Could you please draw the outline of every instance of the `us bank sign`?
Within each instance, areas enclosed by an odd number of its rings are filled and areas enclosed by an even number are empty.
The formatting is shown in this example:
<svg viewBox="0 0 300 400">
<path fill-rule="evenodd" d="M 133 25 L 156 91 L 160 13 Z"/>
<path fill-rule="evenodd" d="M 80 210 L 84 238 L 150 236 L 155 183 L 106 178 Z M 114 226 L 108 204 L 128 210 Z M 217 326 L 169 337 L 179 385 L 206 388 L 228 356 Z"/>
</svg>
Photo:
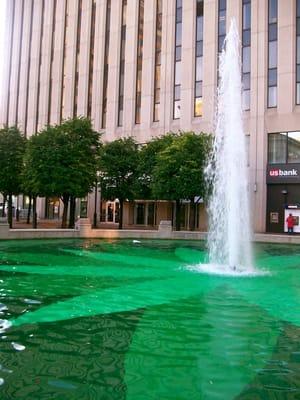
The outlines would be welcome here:
<svg viewBox="0 0 300 400">
<path fill-rule="evenodd" d="M 267 168 L 267 183 L 276 183 L 280 184 L 291 183 L 300 183 L 300 165 L 298 164 L 276 164 L 272 165 L 268 165 Z"/>
</svg>

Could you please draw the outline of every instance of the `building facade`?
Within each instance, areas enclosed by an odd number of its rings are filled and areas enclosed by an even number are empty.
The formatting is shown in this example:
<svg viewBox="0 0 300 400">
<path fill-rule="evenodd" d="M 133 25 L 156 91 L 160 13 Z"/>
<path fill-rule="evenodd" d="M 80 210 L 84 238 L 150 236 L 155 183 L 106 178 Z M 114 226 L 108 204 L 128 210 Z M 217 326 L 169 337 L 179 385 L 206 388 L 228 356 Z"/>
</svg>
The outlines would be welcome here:
<svg viewBox="0 0 300 400">
<path fill-rule="evenodd" d="M 142 144 L 169 131 L 187 130 L 213 132 L 218 78 L 218 59 L 231 19 L 236 18 L 241 37 L 244 121 L 249 153 L 249 187 L 254 227 L 255 232 L 283 232 L 286 213 L 291 209 L 296 216 L 300 204 L 300 0 L 28 0 L 8 0 L 7 5 L 6 51 L 0 117 L 0 124 L 17 125 L 29 136 L 48 124 L 58 123 L 64 118 L 85 114 L 92 119 L 96 130 L 102 132 L 105 141 L 131 136 Z M 163 202 L 159 205 L 148 202 L 138 201 L 129 205 L 125 216 L 128 224 L 155 225 L 162 219 L 172 218 L 172 212 Z M 103 222 L 116 223 L 118 218 L 118 202 L 101 203 L 99 195 L 82 204 L 90 215 L 95 208 Z M 40 216 L 59 213 L 59 203 L 56 199 L 40 200 Z M 197 223 L 199 229 L 205 229 L 203 210 L 200 205 Z"/>
</svg>

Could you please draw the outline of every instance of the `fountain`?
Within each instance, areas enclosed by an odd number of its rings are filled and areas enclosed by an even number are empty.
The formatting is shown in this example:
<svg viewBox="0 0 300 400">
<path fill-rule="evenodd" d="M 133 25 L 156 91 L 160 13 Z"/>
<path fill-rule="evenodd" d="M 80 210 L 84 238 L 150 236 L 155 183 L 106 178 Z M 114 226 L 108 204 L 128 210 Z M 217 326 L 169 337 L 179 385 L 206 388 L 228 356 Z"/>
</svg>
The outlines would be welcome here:
<svg viewBox="0 0 300 400">
<path fill-rule="evenodd" d="M 209 263 L 221 271 L 252 272 L 251 235 L 249 207 L 248 179 L 245 135 L 243 130 L 242 111 L 242 95 L 240 50 L 240 43 L 236 21 L 232 19 L 230 28 L 225 40 L 225 44 L 220 59 L 220 80 L 218 92 L 217 119 L 215 133 L 215 138 L 211 160 L 207 168 L 207 176 L 212 185 L 212 192 L 208 207 L 209 223 L 208 245 L 209 249 Z"/>
</svg>

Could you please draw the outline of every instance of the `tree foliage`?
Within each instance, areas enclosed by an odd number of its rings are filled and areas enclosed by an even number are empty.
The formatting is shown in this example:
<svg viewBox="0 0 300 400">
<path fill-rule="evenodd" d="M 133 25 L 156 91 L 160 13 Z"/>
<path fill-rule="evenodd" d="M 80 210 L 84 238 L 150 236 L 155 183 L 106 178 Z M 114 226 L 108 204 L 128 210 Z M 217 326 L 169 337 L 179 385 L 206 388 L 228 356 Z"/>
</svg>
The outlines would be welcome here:
<svg viewBox="0 0 300 400">
<path fill-rule="evenodd" d="M 102 149 L 100 157 L 99 168 L 101 173 L 100 180 L 102 198 L 109 200 L 118 198 L 120 203 L 119 228 L 122 229 L 123 208 L 123 204 L 126 199 L 130 200 L 134 198 L 134 190 L 136 183 L 138 164 L 138 154 L 137 145 L 133 138 L 129 138 L 119 139 L 105 144 Z"/>
<path fill-rule="evenodd" d="M 22 172 L 24 168 L 23 160 L 26 144 L 26 140 L 17 127 L 8 127 L 6 126 L 0 130 L 0 191 L 4 196 L 8 195 L 8 222 L 12 228 L 12 195 L 17 195 L 21 192 Z"/>
<path fill-rule="evenodd" d="M 185 199 L 191 199 L 196 196 L 204 197 L 205 191 L 205 183 L 204 170 L 206 163 L 211 141 L 210 136 L 202 133 L 198 135 L 192 132 L 181 133 L 181 134 L 173 139 L 172 143 L 158 154 L 156 163 L 153 172 L 153 189 L 154 193 L 158 198 L 170 200 Z"/>
<path fill-rule="evenodd" d="M 38 134 L 31 137 L 29 143 L 25 158 L 26 168 L 26 173 L 24 177 L 24 185 L 27 192 L 34 195 L 45 196 L 49 197 L 56 196 L 61 197 L 64 204 L 64 210 L 62 226 L 66 227 L 67 210 L 70 197 L 82 197 L 92 190 L 96 182 L 97 176 L 97 169 L 100 145 L 99 134 L 93 130 L 90 120 L 86 118 L 75 118 L 64 121 L 61 125 L 48 126 Z"/>
<path fill-rule="evenodd" d="M 177 137 L 173 139 L 171 144 L 160 152 L 157 157 L 157 161 L 153 171 L 153 182 L 152 186 L 154 195 L 158 198 L 169 200 L 175 200 L 177 204 L 177 215 L 180 211 L 180 200 L 187 199 L 194 201 L 195 196 L 205 197 L 206 189 L 204 171 L 211 144 L 211 137 L 203 133 L 197 134 L 190 132 L 180 133 Z M 180 229 L 178 214 L 176 220 L 176 229 Z"/>
<path fill-rule="evenodd" d="M 154 167 L 156 166 L 159 153 L 161 152 L 169 146 L 170 146 L 173 140 L 177 136 L 173 133 L 169 133 L 165 135 L 155 138 L 154 138 L 140 149 L 139 154 L 138 177 L 136 188 L 136 197 L 143 199 L 154 199 L 155 196 L 152 190 L 153 183 L 154 179 L 153 175 Z"/>
</svg>

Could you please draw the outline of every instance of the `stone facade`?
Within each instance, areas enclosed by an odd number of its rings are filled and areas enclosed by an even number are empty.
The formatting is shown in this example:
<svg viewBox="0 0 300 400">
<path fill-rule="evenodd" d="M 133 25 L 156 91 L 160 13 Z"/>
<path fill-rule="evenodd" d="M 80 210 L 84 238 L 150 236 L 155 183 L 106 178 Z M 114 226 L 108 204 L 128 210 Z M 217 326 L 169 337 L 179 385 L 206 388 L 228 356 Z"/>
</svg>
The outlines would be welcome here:
<svg viewBox="0 0 300 400">
<path fill-rule="evenodd" d="M 175 13 L 176 0 L 162 0 L 162 30 L 160 96 L 160 121 L 153 121 L 156 11 L 156 0 L 144 0 L 145 13 L 144 19 L 141 117 L 141 124 L 135 124 L 135 93 L 137 50 L 138 0 L 127 0 L 124 96 L 124 113 L 122 126 L 118 126 L 118 104 L 122 0 L 111 0 L 110 35 L 110 44 L 108 56 L 107 118 L 105 130 L 102 126 L 104 57 L 105 50 L 106 0 L 83 0 L 81 4 L 80 39 L 78 44 L 78 24 L 79 0 L 8 0 L 7 4 L 6 59 L 2 88 L 3 98 L 0 111 L 0 123 L 16 124 L 30 136 L 47 123 L 58 123 L 60 119 L 73 116 L 76 84 L 78 86 L 77 115 L 88 115 L 88 97 L 92 96 L 91 116 L 95 129 L 104 133 L 103 139 L 109 141 L 120 137 L 134 136 L 138 142 L 145 143 L 152 137 L 161 135 L 168 131 L 187 130 L 213 132 L 217 79 L 218 0 L 204 0 L 203 47 L 203 117 L 194 117 L 196 0 L 182 0 L 181 119 L 173 120 Z M 296 44 L 296 4 L 294 0 L 278 1 L 278 99 L 276 108 L 267 109 L 268 31 L 268 0 L 251 0 L 251 87 L 250 110 L 244 112 L 245 131 L 249 138 L 249 168 L 251 201 L 255 232 L 264 232 L 266 225 L 267 191 L 266 178 L 268 132 L 297 131 L 300 127 L 300 106 L 295 104 Z M 238 26 L 242 29 L 242 0 L 227 0 L 226 17 L 227 29 L 233 16 L 237 19 Z M 92 86 L 88 85 L 90 76 L 91 33 L 93 2 L 95 13 L 94 48 Z M 93 212 L 94 199 L 91 195 L 89 214 Z M 39 213 L 42 217 L 45 206 L 41 200 Z M 161 219 L 166 219 L 167 212 L 162 212 Z M 75 71 L 78 64 L 78 81 Z M 100 202 L 98 198 L 97 208 L 99 213 Z"/>
</svg>

